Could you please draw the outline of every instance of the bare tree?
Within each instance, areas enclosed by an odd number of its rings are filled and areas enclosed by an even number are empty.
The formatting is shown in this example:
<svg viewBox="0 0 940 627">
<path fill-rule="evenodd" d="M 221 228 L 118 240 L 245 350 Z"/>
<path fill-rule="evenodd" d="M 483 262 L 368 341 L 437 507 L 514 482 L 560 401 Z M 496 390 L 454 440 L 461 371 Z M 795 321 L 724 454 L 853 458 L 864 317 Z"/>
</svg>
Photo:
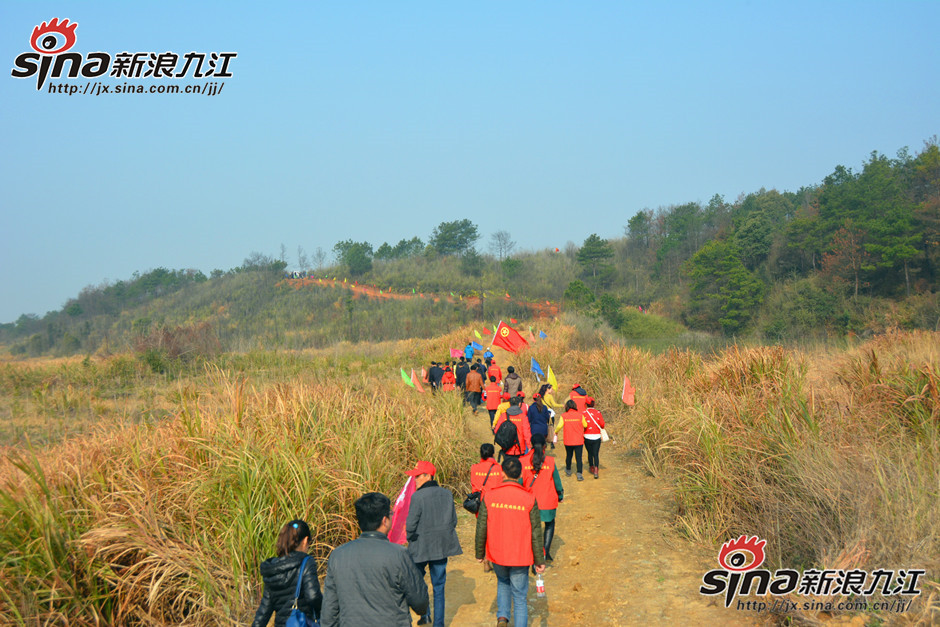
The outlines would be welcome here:
<svg viewBox="0 0 940 627">
<path fill-rule="evenodd" d="M 307 255 L 302 246 L 298 245 L 297 251 L 298 265 L 298 269 L 301 271 L 305 271 L 309 269 L 309 260 Z"/>
<path fill-rule="evenodd" d="M 287 250 L 286 246 L 282 243 L 281 242 L 280 249 L 280 253 L 279 260 L 282 262 L 286 263 L 287 259 Z"/>
<path fill-rule="evenodd" d="M 511 239 L 511 235 L 507 231 L 501 230 L 492 234 L 490 238 L 490 243 L 489 247 L 490 251 L 497 255 L 500 262 L 505 257 L 509 257 L 512 253 L 516 246 L 516 242 Z"/>
<path fill-rule="evenodd" d="M 317 270 L 321 270 L 325 264 L 327 256 L 325 252 L 319 245 L 313 255 L 313 261 Z"/>
</svg>

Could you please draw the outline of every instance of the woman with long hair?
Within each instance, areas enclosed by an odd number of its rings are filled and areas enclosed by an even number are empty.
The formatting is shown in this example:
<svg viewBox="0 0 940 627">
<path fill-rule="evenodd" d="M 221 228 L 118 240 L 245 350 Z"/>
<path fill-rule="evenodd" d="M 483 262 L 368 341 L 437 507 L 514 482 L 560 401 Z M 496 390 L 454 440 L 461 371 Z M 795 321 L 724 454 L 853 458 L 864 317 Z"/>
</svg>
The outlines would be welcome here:
<svg viewBox="0 0 940 627">
<path fill-rule="evenodd" d="M 559 503 L 563 501 L 564 495 L 563 487 L 554 457 L 545 455 L 546 437 L 541 434 L 534 434 L 531 438 L 532 451 L 521 458 L 524 486 L 532 490 L 535 495 L 539 509 L 541 520 L 544 524 L 543 539 L 545 557 L 546 561 L 553 561 L 550 551 L 551 545 L 554 535 L 556 510 Z"/>
<path fill-rule="evenodd" d="M 297 607 L 310 618 L 320 615 L 322 597 L 318 577 L 317 564 L 315 559 L 307 554 L 311 539 L 310 528 L 305 521 L 297 519 L 289 522 L 282 527 L 276 543 L 276 556 L 262 562 L 260 569 L 264 584 L 261 602 L 256 612 L 252 627 L 266 627 L 273 612 L 275 619 L 275 627 L 284 627 L 291 612 L 297 589 L 298 575 L 302 575 Z"/>
<path fill-rule="evenodd" d="M 555 432 L 563 431 L 563 439 L 566 451 L 566 476 L 570 476 L 572 456 L 576 458 L 577 481 L 583 481 L 583 464 L 582 457 L 583 453 L 585 420 L 582 412 L 574 400 L 568 400 L 565 405 L 565 413 L 556 420 Z"/>
</svg>

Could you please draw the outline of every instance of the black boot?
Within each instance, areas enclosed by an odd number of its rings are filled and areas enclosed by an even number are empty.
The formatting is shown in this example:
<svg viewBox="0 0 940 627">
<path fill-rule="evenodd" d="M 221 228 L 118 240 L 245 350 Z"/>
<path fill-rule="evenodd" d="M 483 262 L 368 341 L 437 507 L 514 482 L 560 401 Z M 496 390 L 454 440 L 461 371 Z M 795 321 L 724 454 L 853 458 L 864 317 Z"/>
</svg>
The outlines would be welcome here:
<svg viewBox="0 0 940 627">
<path fill-rule="evenodd" d="M 553 542 L 555 521 L 545 522 L 543 541 L 545 556 L 546 561 L 553 561 L 553 558 L 550 553 L 551 542 Z"/>
</svg>

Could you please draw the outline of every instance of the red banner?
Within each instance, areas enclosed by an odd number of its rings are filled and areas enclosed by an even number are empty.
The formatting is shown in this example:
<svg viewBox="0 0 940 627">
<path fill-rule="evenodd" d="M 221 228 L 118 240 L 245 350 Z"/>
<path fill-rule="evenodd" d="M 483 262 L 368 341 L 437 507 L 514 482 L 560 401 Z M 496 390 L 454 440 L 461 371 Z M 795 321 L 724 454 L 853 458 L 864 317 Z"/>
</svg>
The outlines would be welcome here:
<svg viewBox="0 0 940 627">
<path fill-rule="evenodd" d="M 493 345 L 501 347 L 510 352 L 515 353 L 522 348 L 528 345 L 528 342 L 514 329 L 501 321 L 497 327 L 494 336 Z"/>
</svg>

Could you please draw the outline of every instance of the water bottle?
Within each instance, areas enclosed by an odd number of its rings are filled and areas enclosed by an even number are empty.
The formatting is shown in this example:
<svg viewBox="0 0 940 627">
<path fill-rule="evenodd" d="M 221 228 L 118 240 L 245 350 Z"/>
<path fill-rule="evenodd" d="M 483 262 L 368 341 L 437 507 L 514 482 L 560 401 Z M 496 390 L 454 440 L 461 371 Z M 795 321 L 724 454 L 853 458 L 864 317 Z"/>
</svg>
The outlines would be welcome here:
<svg viewBox="0 0 940 627">
<path fill-rule="evenodd" d="M 538 598 L 544 598 L 546 595 L 544 581 L 542 574 L 538 573 L 536 576 L 536 592 Z"/>
</svg>

